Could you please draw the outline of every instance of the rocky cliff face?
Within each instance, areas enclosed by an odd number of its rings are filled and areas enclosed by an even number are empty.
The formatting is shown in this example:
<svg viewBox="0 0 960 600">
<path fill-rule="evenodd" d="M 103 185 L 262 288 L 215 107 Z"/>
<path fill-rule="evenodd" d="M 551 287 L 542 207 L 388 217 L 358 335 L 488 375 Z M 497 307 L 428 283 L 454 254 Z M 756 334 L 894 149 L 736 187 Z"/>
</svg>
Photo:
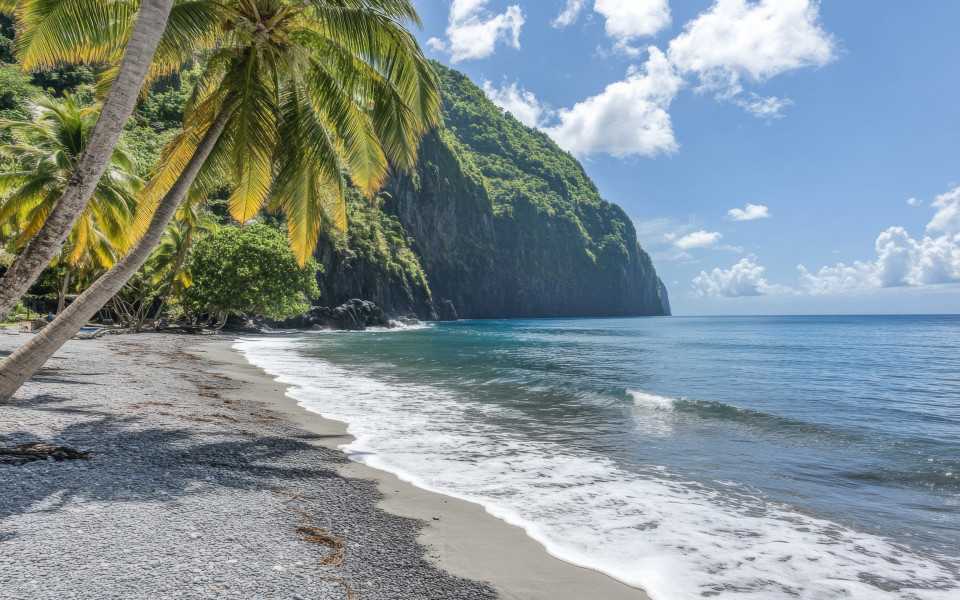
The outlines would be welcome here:
<svg viewBox="0 0 960 600">
<path fill-rule="evenodd" d="M 354 241 L 345 246 L 331 241 L 321 244 L 316 257 L 327 269 L 320 282 L 324 305 L 333 306 L 354 297 L 370 299 L 394 314 L 415 314 L 422 318 L 507 318 L 669 315 L 669 300 L 648 254 L 640 247 L 631 221 L 619 206 L 604 202 L 580 165 L 542 133 L 527 128 L 492 105 L 477 87 L 459 73 L 436 65 L 445 90 L 444 124 L 424 139 L 416 173 L 392 175 L 384 191 L 380 219 L 389 218 L 396 236 L 417 256 L 424 280 L 382 266 L 382 257 L 352 253 Z"/>
<path fill-rule="evenodd" d="M 321 293 L 320 300 L 325 307 L 337 307 L 352 299 L 363 298 L 383 308 L 393 316 L 415 315 L 421 320 L 435 320 L 439 318 L 428 286 L 399 272 L 384 269 L 382 263 L 361 257 L 328 239 L 321 243 L 315 255 L 319 263 L 324 265 L 324 272 L 318 275 L 318 287 Z"/>
</svg>

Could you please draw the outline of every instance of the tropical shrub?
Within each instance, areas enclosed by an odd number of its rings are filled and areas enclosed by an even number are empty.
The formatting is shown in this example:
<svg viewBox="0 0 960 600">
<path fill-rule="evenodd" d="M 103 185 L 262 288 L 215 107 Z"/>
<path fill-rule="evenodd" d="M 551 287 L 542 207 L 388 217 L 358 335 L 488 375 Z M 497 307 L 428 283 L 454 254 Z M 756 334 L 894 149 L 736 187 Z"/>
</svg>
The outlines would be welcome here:
<svg viewBox="0 0 960 600">
<path fill-rule="evenodd" d="M 316 279 L 319 266 L 312 258 L 301 268 L 283 233 L 264 225 L 259 224 L 243 228 L 224 227 L 197 242 L 190 260 L 190 269 L 193 285 L 186 289 L 182 304 L 192 315 L 223 324 L 230 313 L 250 312 L 263 316 L 279 319 L 306 312 L 310 305 L 310 300 L 319 296 Z"/>
</svg>

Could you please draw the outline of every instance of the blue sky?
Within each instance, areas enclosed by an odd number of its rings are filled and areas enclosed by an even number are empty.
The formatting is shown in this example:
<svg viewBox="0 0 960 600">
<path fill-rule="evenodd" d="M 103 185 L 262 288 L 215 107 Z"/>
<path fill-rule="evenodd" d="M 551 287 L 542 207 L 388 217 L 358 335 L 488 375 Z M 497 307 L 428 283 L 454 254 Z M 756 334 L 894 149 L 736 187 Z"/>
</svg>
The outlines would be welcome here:
<svg viewBox="0 0 960 600">
<path fill-rule="evenodd" d="M 580 159 L 605 198 L 624 207 L 671 293 L 675 314 L 960 313 L 960 97 L 960 1 L 936 0 L 909 3 L 879 0 L 415 0 L 425 26 L 419 36 L 429 55 L 466 73 L 495 101 L 526 123 L 541 128 Z"/>
</svg>

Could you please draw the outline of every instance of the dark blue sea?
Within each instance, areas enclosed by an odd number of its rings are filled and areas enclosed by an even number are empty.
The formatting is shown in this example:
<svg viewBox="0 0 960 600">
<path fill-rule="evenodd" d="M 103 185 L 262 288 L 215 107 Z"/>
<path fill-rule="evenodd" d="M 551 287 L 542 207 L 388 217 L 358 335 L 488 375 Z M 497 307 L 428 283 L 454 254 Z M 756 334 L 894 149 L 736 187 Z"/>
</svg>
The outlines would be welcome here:
<svg viewBox="0 0 960 600">
<path fill-rule="evenodd" d="M 290 394 L 305 408 L 347 423 L 357 441 L 344 448 L 352 458 L 396 474 L 418 486 L 483 504 L 491 514 L 522 527 L 556 556 L 646 589 L 655 600 L 698 598 L 960 598 L 960 316 L 805 316 L 477 321 L 465 321 L 405 329 L 248 338 L 237 343 L 248 359 L 292 386 Z"/>
</svg>

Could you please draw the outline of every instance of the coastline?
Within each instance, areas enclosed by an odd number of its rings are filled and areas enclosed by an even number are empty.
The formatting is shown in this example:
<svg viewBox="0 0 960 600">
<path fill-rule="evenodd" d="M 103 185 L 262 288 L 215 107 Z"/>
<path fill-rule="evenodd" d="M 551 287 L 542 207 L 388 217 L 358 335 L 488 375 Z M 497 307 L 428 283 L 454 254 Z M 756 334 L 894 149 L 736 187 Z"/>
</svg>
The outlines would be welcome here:
<svg viewBox="0 0 960 600">
<path fill-rule="evenodd" d="M 0 597 L 44 600 L 121 598 L 135 600 L 250 598 L 346 600 L 516 600 L 645 599 L 646 594 L 603 575 L 553 558 L 521 530 L 487 514 L 482 507 L 411 486 L 384 472 L 350 461 L 337 447 L 350 440 L 343 425 L 300 408 L 279 384 L 232 349 L 233 338 L 148 334 L 70 341 L 0 411 L 0 448 L 39 443 L 91 451 L 85 460 L 40 460 L 19 464 L 0 458 Z M 10 328 L 0 330 L 0 356 L 23 343 L 25 336 Z"/>
<path fill-rule="evenodd" d="M 643 590 L 626 585 L 602 573 L 568 563 L 549 554 L 543 546 L 526 535 L 525 531 L 492 516 L 480 505 L 421 489 L 391 474 L 351 461 L 337 471 L 345 477 L 374 480 L 383 497 L 378 506 L 393 514 L 424 522 L 418 538 L 428 549 L 428 557 L 441 569 L 459 577 L 489 583 L 504 600 L 579 600 L 592 597 L 608 600 L 650 600 Z M 297 425 L 318 435 L 318 444 L 335 451 L 352 440 L 345 423 L 327 419 L 298 405 L 295 400 L 286 395 L 287 385 L 280 383 L 260 368 L 248 362 L 241 352 L 233 348 L 234 340 L 219 340 L 190 349 L 204 357 L 217 373 L 236 381 L 243 381 L 242 395 L 265 403 Z"/>
</svg>

